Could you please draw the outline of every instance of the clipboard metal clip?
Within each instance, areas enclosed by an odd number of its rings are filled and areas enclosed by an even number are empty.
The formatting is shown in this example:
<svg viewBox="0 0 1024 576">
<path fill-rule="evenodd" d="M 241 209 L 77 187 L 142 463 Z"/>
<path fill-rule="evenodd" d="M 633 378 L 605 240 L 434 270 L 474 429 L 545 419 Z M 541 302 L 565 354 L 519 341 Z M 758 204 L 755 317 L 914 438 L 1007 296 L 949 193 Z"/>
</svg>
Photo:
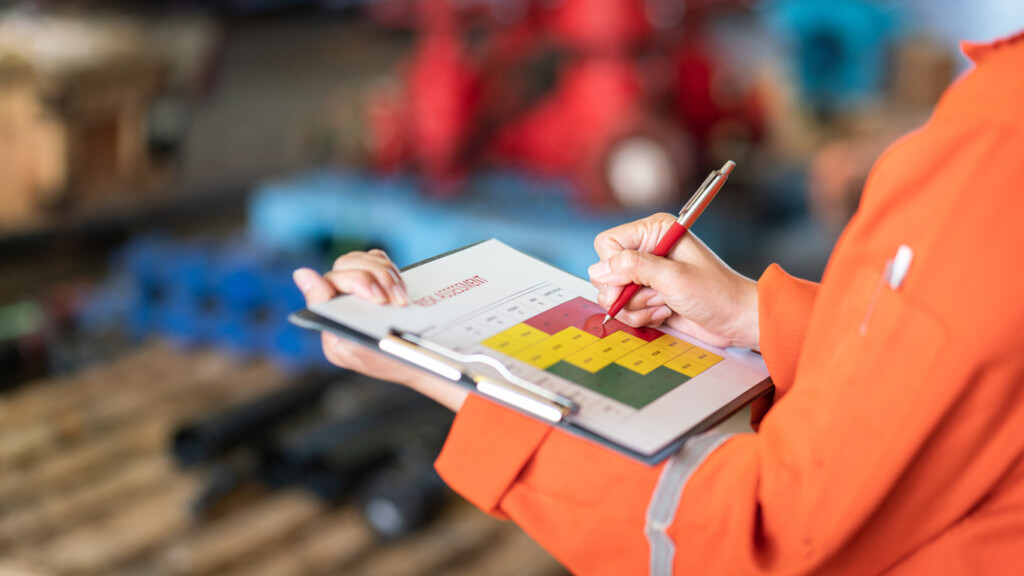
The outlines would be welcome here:
<svg viewBox="0 0 1024 576">
<path fill-rule="evenodd" d="M 390 334 L 378 342 L 382 350 L 445 378 L 457 382 L 465 377 L 471 380 L 479 393 L 494 398 L 549 422 L 556 423 L 579 409 L 573 400 L 543 388 L 514 374 L 499 360 L 483 354 L 463 354 L 409 332 L 391 330 Z M 471 369 L 470 364 L 481 364 L 489 367 L 499 374 L 499 378 Z"/>
</svg>

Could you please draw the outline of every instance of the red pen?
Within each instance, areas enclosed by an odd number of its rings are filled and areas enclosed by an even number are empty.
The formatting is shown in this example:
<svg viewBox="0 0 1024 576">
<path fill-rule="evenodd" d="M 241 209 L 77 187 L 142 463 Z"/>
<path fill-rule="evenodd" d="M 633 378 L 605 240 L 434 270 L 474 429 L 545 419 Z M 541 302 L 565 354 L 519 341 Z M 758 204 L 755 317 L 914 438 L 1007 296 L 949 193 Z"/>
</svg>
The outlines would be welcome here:
<svg viewBox="0 0 1024 576">
<path fill-rule="evenodd" d="M 679 216 L 659 242 L 652 252 L 653 255 L 662 257 L 667 256 L 677 243 L 685 234 L 719 191 L 735 167 L 735 163 L 728 160 L 720 170 L 713 170 L 689 200 L 680 211 Z M 639 289 L 640 285 L 632 283 L 625 287 L 606 314 L 602 326 L 617 315 Z"/>
</svg>

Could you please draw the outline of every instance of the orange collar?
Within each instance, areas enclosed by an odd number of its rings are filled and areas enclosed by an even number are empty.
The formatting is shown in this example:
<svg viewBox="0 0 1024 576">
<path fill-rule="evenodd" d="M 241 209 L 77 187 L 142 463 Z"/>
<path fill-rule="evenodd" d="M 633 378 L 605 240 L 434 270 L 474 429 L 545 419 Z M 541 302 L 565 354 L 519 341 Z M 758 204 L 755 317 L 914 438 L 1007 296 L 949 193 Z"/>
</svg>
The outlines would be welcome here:
<svg viewBox="0 0 1024 576">
<path fill-rule="evenodd" d="M 960 47 L 964 54 L 976 64 L 993 52 L 1000 50 L 1015 43 L 1024 41 L 1024 30 L 989 43 L 978 43 L 963 41 L 960 43 Z"/>
</svg>

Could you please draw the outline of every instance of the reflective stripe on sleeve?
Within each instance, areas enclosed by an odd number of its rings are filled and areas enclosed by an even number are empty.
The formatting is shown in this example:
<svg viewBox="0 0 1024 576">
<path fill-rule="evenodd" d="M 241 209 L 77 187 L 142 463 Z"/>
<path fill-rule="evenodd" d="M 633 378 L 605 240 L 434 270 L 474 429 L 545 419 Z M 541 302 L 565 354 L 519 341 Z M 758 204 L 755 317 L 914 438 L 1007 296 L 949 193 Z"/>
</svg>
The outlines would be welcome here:
<svg viewBox="0 0 1024 576">
<path fill-rule="evenodd" d="M 676 547 L 666 531 L 674 520 L 684 487 L 695 469 L 704 461 L 707 456 L 733 434 L 714 432 L 706 432 L 687 441 L 682 448 L 669 459 L 663 469 L 653 493 L 646 514 L 645 534 L 650 548 L 650 575 L 655 576 L 671 576 Z"/>
</svg>

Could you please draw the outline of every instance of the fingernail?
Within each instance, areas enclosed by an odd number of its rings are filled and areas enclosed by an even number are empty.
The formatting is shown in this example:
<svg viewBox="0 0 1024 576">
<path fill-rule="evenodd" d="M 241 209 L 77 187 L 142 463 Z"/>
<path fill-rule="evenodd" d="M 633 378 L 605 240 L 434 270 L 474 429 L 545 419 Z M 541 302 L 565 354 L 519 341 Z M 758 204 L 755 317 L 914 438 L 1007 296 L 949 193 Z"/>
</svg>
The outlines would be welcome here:
<svg viewBox="0 0 1024 576">
<path fill-rule="evenodd" d="M 394 285 L 391 290 L 393 297 L 393 302 L 400 306 L 405 306 L 408 302 L 406 294 L 402 287 L 398 285 Z"/>
<path fill-rule="evenodd" d="M 663 307 L 653 312 L 652 317 L 653 320 L 663 320 L 669 317 L 672 313 L 670 309 L 666 307 Z"/>
<path fill-rule="evenodd" d="M 309 271 L 301 268 L 293 271 L 293 280 L 302 293 L 307 293 L 312 286 L 312 281 L 309 275 Z"/>
<path fill-rule="evenodd" d="M 370 285 L 370 290 L 375 301 L 382 304 L 387 302 L 388 300 L 381 288 L 375 284 Z"/>
<path fill-rule="evenodd" d="M 598 279 L 605 278 L 611 274 L 610 267 L 607 261 L 601 261 L 594 264 L 589 267 L 588 272 L 591 278 Z"/>
</svg>

